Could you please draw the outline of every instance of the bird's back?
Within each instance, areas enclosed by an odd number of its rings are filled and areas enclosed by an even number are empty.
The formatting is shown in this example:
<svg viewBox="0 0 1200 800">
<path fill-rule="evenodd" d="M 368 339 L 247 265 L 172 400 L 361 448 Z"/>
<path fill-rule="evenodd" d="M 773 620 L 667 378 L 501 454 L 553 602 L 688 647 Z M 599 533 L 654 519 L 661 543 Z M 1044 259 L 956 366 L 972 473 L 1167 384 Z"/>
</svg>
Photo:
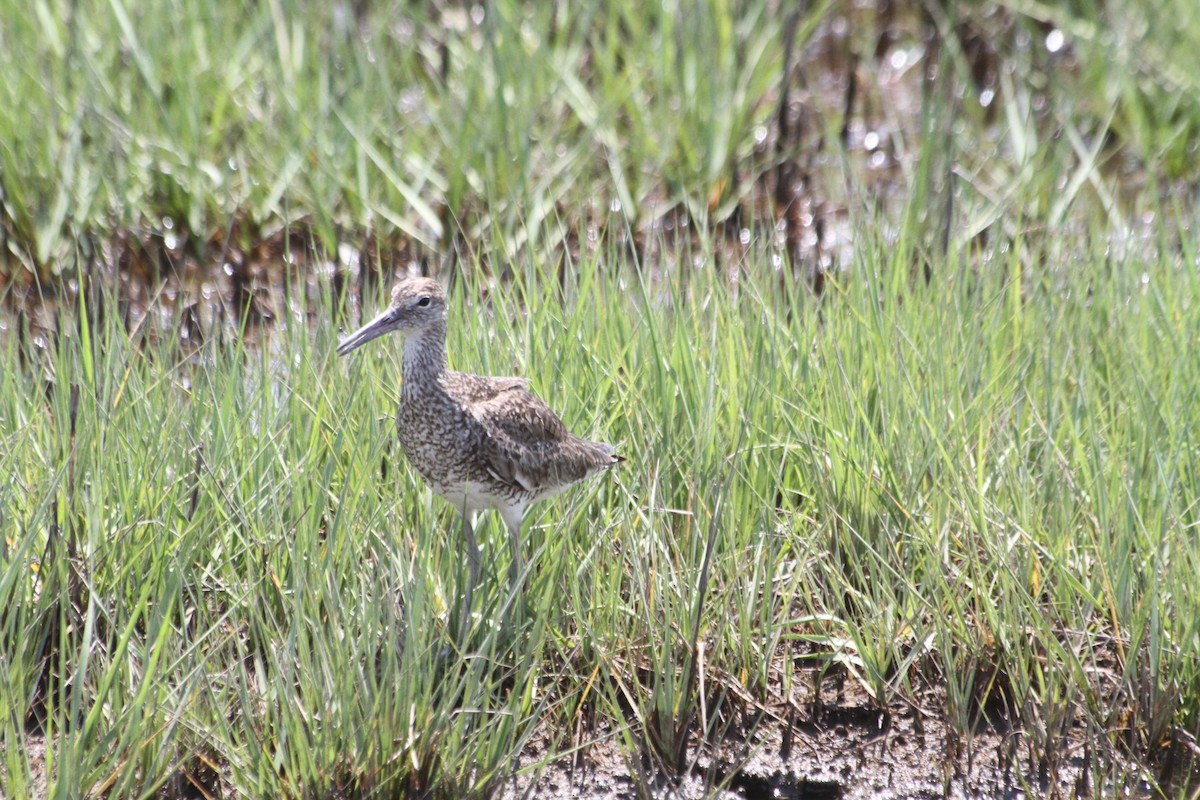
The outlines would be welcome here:
<svg viewBox="0 0 1200 800">
<path fill-rule="evenodd" d="M 437 386 L 405 399 L 398 420 L 402 445 L 418 470 L 443 497 L 474 489 L 501 502 L 531 503 L 558 492 L 596 472 L 620 462 L 610 445 L 587 440 L 572 434 L 557 415 L 537 396 L 528 391 L 525 379 L 488 377 L 447 370 L 441 375 Z M 429 425 L 442 429 L 430 437 Z"/>
</svg>

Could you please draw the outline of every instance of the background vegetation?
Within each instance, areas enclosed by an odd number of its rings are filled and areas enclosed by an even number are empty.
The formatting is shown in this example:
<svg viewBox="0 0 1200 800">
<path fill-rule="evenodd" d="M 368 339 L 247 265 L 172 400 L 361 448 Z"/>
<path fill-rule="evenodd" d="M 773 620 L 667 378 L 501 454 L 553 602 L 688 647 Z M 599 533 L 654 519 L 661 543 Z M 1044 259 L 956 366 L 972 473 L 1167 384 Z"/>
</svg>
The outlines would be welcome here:
<svg viewBox="0 0 1200 800">
<path fill-rule="evenodd" d="M 652 792 L 651 772 L 681 774 L 731 741 L 753 747 L 759 728 L 818 704 L 821 675 L 841 674 L 885 716 L 910 705 L 946 724 L 948 764 L 972 736 L 992 732 L 1045 790 L 1084 768 L 1090 791 L 1195 792 L 1200 712 L 1200 404 L 1197 148 L 1200 141 L 1200 27 L 1187 0 L 1038 3 L 560 3 L 424 4 L 176 1 L 9 3 L 0 8 L 0 365 L 0 794 L 7 796 L 479 796 L 602 743 L 621 753 L 639 791 Z M 465 571 L 454 518 L 411 474 L 393 443 L 398 351 L 383 344 L 336 362 L 337 331 L 377 308 L 392 276 L 411 270 L 445 274 L 454 283 L 450 354 L 457 369 L 526 375 L 575 431 L 617 443 L 628 460 L 619 472 L 540 508 L 525 533 L 531 564 L 521 599 L 505 583 L 508 557 L 498 525 L 485 535 L 490 575 L 468 619 L 456 610 Z"/>
</svg>

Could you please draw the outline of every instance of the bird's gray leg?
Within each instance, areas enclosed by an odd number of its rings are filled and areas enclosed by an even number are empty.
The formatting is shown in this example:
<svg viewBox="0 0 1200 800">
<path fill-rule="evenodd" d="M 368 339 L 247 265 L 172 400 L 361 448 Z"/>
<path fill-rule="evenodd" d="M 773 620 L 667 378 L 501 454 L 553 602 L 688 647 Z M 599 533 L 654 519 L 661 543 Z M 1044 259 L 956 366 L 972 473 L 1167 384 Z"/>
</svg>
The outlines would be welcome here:
<svg viewBox="0 0 1200 800">
<path fill-rule="evenodd" d="M 519 525 L 516 528 L 510 527 L 509 532 L 510 542 L 512 553 L 510 564 L 510 582 L 513 587 L 516 587 L 524 568 L 523 559 L 521 551 L 520 530 Z"/>
<path fill-rule="evenodd" d="M 470 612 L 473 590 L 480 577 L 481 565 L 481 555 L 471 521 L 471 514 L 467 512 L 462 514 L 464 539 L 466 543 L 469 573 L 464 602 L 465 608 L 468 616 Z"/>
<path fill-rule="evenodd" d="M 520 535 L 523 519 L 523 510 L 519 508 L 501 512 L 509 534 L 511 555 L 509 574 L 511 587 L 515 591 L 524 568 Z"/>
</svg>

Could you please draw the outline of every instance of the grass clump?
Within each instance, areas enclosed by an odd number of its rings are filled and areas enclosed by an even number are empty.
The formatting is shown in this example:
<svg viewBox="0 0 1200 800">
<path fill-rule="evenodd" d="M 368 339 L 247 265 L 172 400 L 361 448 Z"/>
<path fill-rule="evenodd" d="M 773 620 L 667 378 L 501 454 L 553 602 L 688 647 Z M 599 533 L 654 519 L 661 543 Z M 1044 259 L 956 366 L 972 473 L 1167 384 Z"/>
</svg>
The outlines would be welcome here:
<svg viewBox="0 0 1200 800">
<path fill-rule="evenodd" d="M 660 772 L 730 783 L 714 764 L 737 761 L 799 715 L 821 724 L 826 676 L 855 691 L 879 720 L 909 709 L 941 726 L 948 775 L 975 738 L 998 744 L 1021 790 L 1194 791 L 1200 721 L 1197 359 L 1197 253 L 1188 150 L 1198 114 L 1185 62 L 1200 34 L 1170 0 L 1042 7 L 881 4 L 879 16 L 828 2 L 791 17 L 769 1 L 644 9 L 629 2 L 406 9 L 374 5 L 77 2 L 14 7 L 0 33 L 0 225 L 4 247 L 0 358 L 0 796 L 495 796 L 574 756 L 614 752 L 646 794 Z M 348 362 L 334 359 L 338 327 L 381 304 L 386 277 L 417 265 L 451 275 L 450 362 L 459 370 L 524 375 L 576 433 L 614 442 L 628 459 L 621 468 L 538 509 L 525 532 L 529 568 L 520 594 L 504 582 L 509 556 L 499 526 L 484 526 L 485 580 L 469 616 L 457 611 L 465 572 L 455 517 L 423 487 L 394 444 L 399 349 L 381 344 Z"/>
<path fill-rule="evenodd" d="M 696 756 L 696 735 L 718 738 L 745 696 L 770 703 L 800 642 L 847 671 L 881 707 L 943 685 L 947 718 L 964 736 L 996 712 L 1021 721 L 1034 749 L 1051 760 L 1072 724 L 1113 750 L 1147 755 L 1197 724 L 1196 596 L 1194 360 L 1189 357 L 1198 280 L 1190 268 L 1127 258 L 1103 285 L 1069 270 L 1025 284 L 962 270 L 949 282 L 895 292 L 888 276 L 906 266 L 882 261 L 821 306 L 746 274 L 733 287 L 704 267 L 687 291 L 659 295 L 588 262 L 577 265 L 583 291 L 496 293 L 483 305 L 465 288 L 456 295 L 449 348 L 457 368 L 525 373 L 575 428 L 617 441 L 629 459 L 618 474 L 540 509 L 526 535 L 531 562 L 525 603 L 515 603 L 505 583 L 504 536 L 485 536 L 486 582 L 466 641 L 453 607 L 465 572 L 454 520 L 398 458 L 391 421 L 399 353 L 383 346 L 350 363 L 334 361 L 332 326 L 282 326 L 271 344 L 255 351 L 208 346 L 186 359 L 175 344 L 129 336 L 117 322 L 66 330 L 53 353 L 54 379 L 39 385 L 9 338 L 1 397 L 6 527 L 3 567 L 6 794 L 23 794 L 31 777 L 23 755 L 30 732 L 49 737 L 53 785 L 131 797 L 185 780 L 208 780 L 257 797 L 355 791 L 479 794 L 501 787 L 531 746 L 548 756 L 610 737 L 636 763 L 643 749 L 676 768 Z"/>
<path fill-rule="evenodd" d="M 471 7 L 279 2 L 245 7 L 175 0 L 138 8 L 124 2 L 50 0 L 11 7 L 0 43 L 0 163 L 5 281 L 33 273 L 44 279 L 98 261 L 109 265 L 148 258 L 152 274 L 186 261 L 221 270 L 232 250 L 272 267 L 254 247 L 296 228 L 330 252 L 369 235 L 439 257 L 509 258 L 530 247 L 543 260 L 565 245 L 628 229 L 644 245 L 646 232 L 677 214 L 701 229 L 756 227 L 808 204 L 829 225 L 839 209 L 864 207 L 860 186 L 893 212 L 896 197 L 928 197 L 911 208 L 935 227 L 926 245 L 962 230 L 966 242 L 988 228 L 1012 238 L 1013 210 L 1036 226 L 1068 223 L 1074 206 L 1100 207 L 1116 221 L 1135 219 L 1150 208 L 1098 179 L 1108 173 L 1140 193 L 1196 179 L 1189 148 L 1200 117 L 1192 65 L 1199 33 L 1175 0 L 1066 5 L 881 3 L 879 8 L 814 3 L 802 13 L 765 1 L 646 7 L 628 2 L 547 6 L 510 0 Z M 969 198 L 962 221 L 941 201 L 956 182 Z M 1064 188 L 1048 180 L 1078 161 Z"/>
</svg>

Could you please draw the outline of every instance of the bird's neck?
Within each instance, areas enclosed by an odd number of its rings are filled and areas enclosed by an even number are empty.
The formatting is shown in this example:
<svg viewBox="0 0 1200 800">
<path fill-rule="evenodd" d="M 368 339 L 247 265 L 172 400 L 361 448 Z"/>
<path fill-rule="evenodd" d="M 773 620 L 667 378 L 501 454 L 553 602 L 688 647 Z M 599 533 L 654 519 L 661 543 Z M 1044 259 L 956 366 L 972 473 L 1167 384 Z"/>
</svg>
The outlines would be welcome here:
<svg viewBox="0 0 1200 800">
<path fill-rule="evenodd" d="M 438 378 L 446 371 L 445 340 L 446 333 L 444 325 L 405 338 L 403 360 L 404 392 L 419 391 L 423 387 L 436 385 Z"/>
</svg>

